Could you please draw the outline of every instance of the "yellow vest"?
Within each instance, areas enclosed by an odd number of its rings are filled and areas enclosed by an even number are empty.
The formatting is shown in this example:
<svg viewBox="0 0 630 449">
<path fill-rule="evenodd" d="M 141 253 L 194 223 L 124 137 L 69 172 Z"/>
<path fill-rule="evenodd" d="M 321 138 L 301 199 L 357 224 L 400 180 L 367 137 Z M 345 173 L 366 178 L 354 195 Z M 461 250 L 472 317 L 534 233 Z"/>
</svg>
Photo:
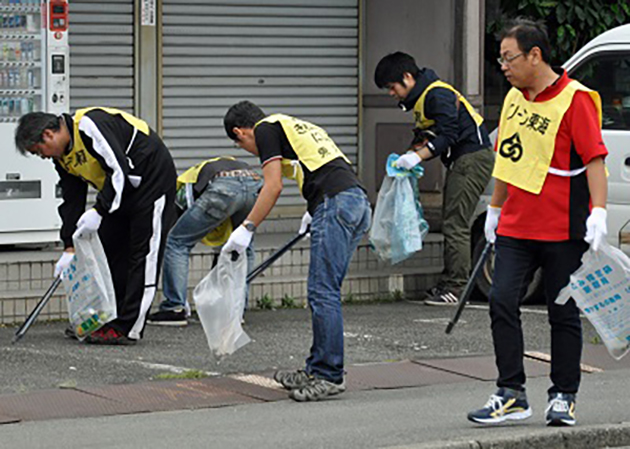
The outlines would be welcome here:
<svg viewBox="0 0 630 449">
<path fill-rule="evenodd" d="M 221 223 L 217 228 L 207 234 L 200 242 L 208 246 L 221 246 L 227 241 L 233 230 L 233 225 L 231 219 L 229 218 Z M 188 169 L 177 178 L 176 189 L 178 190 L 185 184 L 195 184 L 202 169 L 205 165 L 223 159 L 235 159 L 231 157 L 219 157 L 204 161 Z"/>
<path fill-rule="evenodd" d="M 273 114 L 257 122 L 255 127 L 264 122 L 269 123 L 280 123 L 292 148 L 300 161 L 313 173 L 327 163 L 340 157 L 350 164 L 348 159 L 329 136 L 325 130 L 311 123 L 282 114 Z M 286 178 L 296 180 L 301 192 L 302 190 L 304 174 L 299 162 L 283 158 L 282 162 L 282 175 Z"/>
<path fill-rule="evenodd" d="M 598 93 L 587 88 L 574 79 L 564 88 L 562 92 L 550 100 L 542 102 L 531 102 L 526 99 L 520 90 L 513 88 L 508 92 L 502 108 L 497 143 L 497 155 L 493 173 L 493 177 L 531 193 L 540 194 L 548 172 L 563 176 L 574 176 L 584 170 L 566 171 L 550 167 L 555 148 L 556 137 L 563 117 L 571 105 L 573 97 L 577 91 L 588 92 L 598 111 L 600 126 L 602 117 L 601 99 Z"/>
<path fill-rule="evenodd" d="M 150 131 L 147 123 L 123 111 L 111 108 L 101 107 L 91 107 L 77 110 L 73 118 L 73 145 L 72 150 L 61 158 L 60 163 L 67 172 L 84 180 L 100 191 L 103 187 L 106 178 L 106 174 L 99 162 L 87 150 L 84 143 L 81 138 L 79 128 L 79 123 L 82 117 L 88 112 L 95 109 L 100 109 L 112 115 L 119 115 L 140 132 L 149 135 Z"/>
<path fill-rule="evenodd" d="M 427 129 L 434 125 L 435 121 L 426 117 L 424 111 L 424 105 L 426 97 L 429 91 L 435 88 L 444 88 L 453 92 L 456 96 L 458 102 L 464 105 L 471 116 L 479 127 L 483 122 L 483 117 L 477 113 L 470 103 L 454 88 L 451 85 L 439 80 L 432 83 L 425 89 L 416 102 L 414 106 L 414 119 L 417 127 L 422 130 Z"/>
</svg>

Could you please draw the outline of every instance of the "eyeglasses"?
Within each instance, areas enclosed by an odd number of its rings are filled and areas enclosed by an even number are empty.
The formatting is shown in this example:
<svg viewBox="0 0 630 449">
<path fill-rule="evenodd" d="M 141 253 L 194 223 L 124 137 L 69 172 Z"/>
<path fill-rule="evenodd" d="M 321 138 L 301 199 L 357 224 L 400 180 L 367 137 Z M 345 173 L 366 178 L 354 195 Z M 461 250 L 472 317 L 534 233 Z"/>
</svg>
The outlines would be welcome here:
<svg viewBox="0 0 630 449">
<path fill-rule="evenodd" d="M 522 52 L 512 56 L 508 57 L 504 57 L 502 56 L 498 58 L 497 57 L 497 62 L 501 65 L 508 65 L 514 60 L 520 56 L 522 56 L 525 54 Z"/>
</svg>

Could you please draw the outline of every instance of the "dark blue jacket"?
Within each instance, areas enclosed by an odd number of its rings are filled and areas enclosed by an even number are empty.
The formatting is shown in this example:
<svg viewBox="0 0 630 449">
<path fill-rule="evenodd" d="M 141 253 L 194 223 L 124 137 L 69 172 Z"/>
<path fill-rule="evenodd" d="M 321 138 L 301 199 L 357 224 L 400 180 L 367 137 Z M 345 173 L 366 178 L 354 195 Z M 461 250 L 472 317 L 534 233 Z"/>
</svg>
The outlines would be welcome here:
<svg viewBox="0 0 630 449">
<path fill-rule="evenodd" d="M 488 133 L 483 122 L 479 128 L 465 106 L 460 105 L 454 92 L 444 88 L 437 87 L 430 90 L 425 97 L 424 112 L 427 118 L 434 120 L 436 124 L 430 129 L 438 136 L 429 141 L 428 147 L 435 156 L 440 156 L 442 161 L 447 167 L 464 154 L 471 153 L 491 146 Z M 416 84 L 405 99 L 399 103 L 404 111 L 412 111 L 419 98 L 428 86 L 439 79 L 434 70 L 423 68 L 416 80 Z"/>
</svg>

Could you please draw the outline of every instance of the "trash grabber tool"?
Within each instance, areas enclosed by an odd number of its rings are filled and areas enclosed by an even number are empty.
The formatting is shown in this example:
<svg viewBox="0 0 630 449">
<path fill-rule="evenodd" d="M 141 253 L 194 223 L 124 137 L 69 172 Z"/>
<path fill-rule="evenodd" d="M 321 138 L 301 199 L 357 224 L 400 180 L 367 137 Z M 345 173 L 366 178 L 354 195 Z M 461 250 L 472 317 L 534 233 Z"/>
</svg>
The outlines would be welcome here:
<svg viewBox="0 0 630 449">
<path fill-rule="evenodd" d="M 453 317 L 448 324 L 446 328 L 446 333 L 450 334 L 461 315 L 468 299 L 474 287 L 476 279 L 481 271 L 491 252 L 492 243 L 488 242 L 485 246 L 482 253 L 477 262 L 466 285 L 460 300 L 456 311 Z"/>
<path fill-rule="evenodd" d="M 301 234 L 299 233 L 295 236 L 283 246 L 280 248 L 267 259 L 261 263 L 256 267 L 247 275 L 246 282 L 250 282 L 259 275 L 271 265 L 292 247 L 306 235 L 310 232 L 308 230 Z"/>
<path fill-rule="evenodd" d="M 61 276 L 57 276 L 42 298 L 33 310 L 29 315 L 25 321 L 16 332 L 16 333 L 12 340 L 12 343 L 15 343 L 22 338 L 34 322 L 42 310 L 46 305 L 61 282 Z"/>
</svg>

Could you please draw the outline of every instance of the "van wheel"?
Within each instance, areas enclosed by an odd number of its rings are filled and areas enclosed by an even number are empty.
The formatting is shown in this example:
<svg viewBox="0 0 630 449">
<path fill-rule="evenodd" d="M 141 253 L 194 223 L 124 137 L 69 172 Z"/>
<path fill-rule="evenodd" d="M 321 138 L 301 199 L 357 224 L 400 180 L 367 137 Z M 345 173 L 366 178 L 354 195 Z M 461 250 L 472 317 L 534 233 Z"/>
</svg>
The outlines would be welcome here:
<svg viewBox="0 0 630 449">
<path fill-rule="evenodd" d="M 488 301 L 490 290 L 494 268 L 494 248 L 476 280 L 477 293 L 476 297 Z M 545 304 L 544 294 L 543 290 L 541 269 L 538 269 L 534 274 L 532 281 L 529 286 L 522 303 L 530 305 L 533 304 Z M 483 232 L 476 236 L 475 245 L 473 250 L 472 261 L 472 266 L 474 267 L 482 252 L 485 246 L 486 242 Z"/>
</svg>

